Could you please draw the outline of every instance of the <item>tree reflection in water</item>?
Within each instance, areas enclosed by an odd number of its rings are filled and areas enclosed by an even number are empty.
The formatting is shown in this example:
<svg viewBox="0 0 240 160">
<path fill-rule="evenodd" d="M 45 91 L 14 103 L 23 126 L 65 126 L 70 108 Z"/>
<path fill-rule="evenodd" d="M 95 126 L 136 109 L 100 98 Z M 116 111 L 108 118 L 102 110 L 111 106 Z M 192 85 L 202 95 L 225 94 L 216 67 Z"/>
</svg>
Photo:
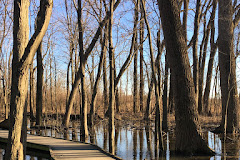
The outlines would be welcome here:
<svg viewBox="0 0 240 160">
<path fill-rule="evenodd" d="M 116 150 L 115 154 L 119 157 L 126 159 L 142 160 L 147 159 L 159 159 L 174 160 L 185 159 L 183 160 L 192 159 L 207 159 L 212 160 L 219 159 L 229 159 L 227 158 L 240 159 L 239 152 L 239 137 L 231 135 L 227 135 L 225 142 L 222 135 L 218 135 L 211 132 L 203 132 L 202 134 L 203 138 L 207 141 L 210 148 L 214 150 L 217 154 L 212 157 L 201 156 L 203 157 L 181 157 L 174 155 L 175 141 L 175 136 L 173 131 L 163 134 L 164 144 L 165 153 L 160 153 L 159 147 L 157 145 L 154 134 L 154 124 L 142 125 L 133 126 L 136 124 L 128 124 L 130 125 L 123 124 L 119 121 L 116 121 L 115 128 L 115 146 Z M 90 136 L 89 139 L 90 139 L 89 143 L 94 143 L 108 152 L 108 125 L 107 121 L 103 120 L 98 123 L 91 128 Z M 69 126 L 71 126 L 67 132 L 59 129 L 47 128 L 41 131 L 33 130 L 29 131 L 29 133 L 37 134 L 41 134 L 44 136 L 52 136 L 51 133 L 56 133 L 52 135 L 53 136 L 59 138 L 65 138 L 64 133 L 67 133 L 67 137 L 71 140 L 79 141 L 80 134 L 79 125 L 79 121 L 75 121 Z"/>
</svg>

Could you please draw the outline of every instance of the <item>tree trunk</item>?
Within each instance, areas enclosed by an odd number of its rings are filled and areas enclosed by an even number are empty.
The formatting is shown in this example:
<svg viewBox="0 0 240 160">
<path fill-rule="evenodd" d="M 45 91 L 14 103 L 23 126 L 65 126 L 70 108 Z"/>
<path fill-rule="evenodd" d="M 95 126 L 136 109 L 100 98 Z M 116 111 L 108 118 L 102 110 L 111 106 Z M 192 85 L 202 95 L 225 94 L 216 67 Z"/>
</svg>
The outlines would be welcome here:
<svg viewBox="0 0 240 160">
<path fill-rule="evenodd" d="M 147 96 L 146 110 L 144 117 L 145 120 L 150 120 L 151 116 L 150 112 L 151 108 L 151 100 L 153 87 L 154 83 L 153 84 L 153 79 L 152 79 L 149 87 L 148 98 Z"/>
<path fill-rule="evenodd" d="M 143 112 L 143 106 L 144 90 L 144 85 L 143 70 L 143 50 L 144 34 L 144 22 L 141 20 L 140 23 L 140 28 L 139 35 L 140 43 L 139 41 L 140 45 L 140 50 L 139 48 L 140 56 L 140 87 L 139 91 L 140 93 L 139 92 L 140 96 L 139 94 L 140 104 L 140 111 Z M 143 19 L 143 15 L 142 10 L 141 8 L 141 18 L 142 20 Z"/>
<path fill-rule="evenodd" d="M 33 79 L 34 74 L 33 67 L 33 63 L 31 63 L 30 66 L 30 80 L 29 95 L 30 104 L 29 102 L 30 111 L 30 118 L 32 122 L 34 119 L 33 109 L 34 103 L 34 99 L 33 92 L 34 94 Z"/>
<path fill-rule="evenodd" d="M 211 84 L 212 74 L 213 64 L 216 51 L 217 47 L 217 45 L 215 43 L 215 17 L 217 2 L 217 0 L 213 0 L 212 4 L 213 6 L 211 15 L 209 23 L 210 23 L 210 32 L 211 30 L 210 39 L 210 46 L 211 50 L 210 51 L 210 58 L 209 58 L 207 74 L 206 79 L 206 83 L 204 92 L 203 97 L 203 112 L 207 114 L 209 114 L 209 96 Z"/>
<path fill-rule="evenodd" d="M 114 133 L 115 128 L 114 125 L 114 99 L 115 92 L 114 94 L 115 89 L 114 84 L 114 60 L 113 49 L 112 34 L 113 16 L 113 1 L 115 0 L 110 0 L 110 11 L 109 28 L 109 48 L 109 58 L 110 72 L 110 76 L 109 80 L 110 84 L 109 89 L 109 124 L 108 122 L 109 128 L 109 152 L 113 154 L 115 154 L 115 150 Z"/>
<path fill-rule="evenodd" d="M 138 62 L 138 45 L 137 41 L 138 37 L 136 33 L 135 37 L 134 48 L 134 71 L 133 75 L 134 83 L 133 100 L 133 109 L 134 113 L 138 112 L 138 94 L 137 96 L 138 90 L 138 77 L 137 79 L 138 75 L 137 70 L 138 66 L 137 68 Z M 138 12 L 139 4 L 139 0 L 136 0 L 135 4 L 135 8 L 134 10 L 135 16 L 134 16 L 136 21 L 138 21 Z M 135 30 L 134 32 L 136 32 Z"/>
<path fill-rule="evenodd" d="M 238 104 L 239 104 L 237 87 L 236 78 L 236 61 L 233 49 L 233 31 L 234 29 L 232 17 L 233 15 L 233 8 L 231 0 L 219 0 L 218 25 L 218 30 L 219 36 L 218 40 L 219 58 L 220 81 L 221 88 L 222 102 L 222 118 L 221 123 L 219 128 L 220 132 L 231 133 L 235 132 L 239 127 L 239 108 Z"/>
<path fill-rule="evenodd" d="M 174 96 L 173 85 L 175 82 L 173 73 L 170 67 L 170 82 L 169 91 L 169 95 L 168 108 L 170 109 L 168 109 L 170 113 L 174 113 L 172 112 L 175 111 L 175 103 Z"/>
<path fill-rule="evenodd" d="M 81 105 L 82 103 L 82 108 L 81 121 L 80 126 L 81 134 L 80 138 L 81 136 L 81 141 L 86 142 L 88 142 L 88 134 L 87 117 L 87 97 L 86 92 L 85 75 L 85 64 L 82 63 L 82 58 L 81 56 L 81 60 L 80 64 L 83 76 L 81 78 L 81 85 L 82 101 Z"/>
<path fill-rule="evenodd" d="M 103 96 L 104 108 L 104 113 L 105 113 L 108 107 L 108 89 L 107 84 L 108 86 L 107 81 L 107 66 L 106 64 L 107 56 L 105 51 L 103 54 L 103 94 L 104 98 Z M 108 36 L 107 38 L 107 33 L 104 33 L 105 37 L 106 36 L 104 41 L 106 42 L 104 44 L 106 48 L 107 46 L 107 40 Z M 106 25 L 105 28 L 104 32 L 107 32 L 108 31 L 107 26 L 109 25 Z"/>
<path fill-rule="evenodd" d="M 169 73 L 168 71 L 169 69 L 167 59 L 167 55 L 166 53 L 165 60 L 165 70 L 164 83 L 164 87 L 162 99 L 164 100 L 162 100 L 163 102 L 163 117 L 162 126 L 163 130 L 166 130 L 164 131 L 168 130 L 168 125 L 167 121 L 168 122 L 167 118 L 168 108 L 168 93 L 167 95 L 168 91 L 168 77 Z"/>
<path fill-rule="evenodd" d="M 82 80 L 83 75 L 82 71 L 83 71 L 81 67 L 85 67 L 86 62 L 87 64 L 87 60 L 100 36 L 102 28 L 107 22 L 110 16 L 110 14 L 108 11 L 104 19 L 100 22 L 97 30 L 91 42 L 84 52 L 83 45 L 83 30 L 82 23 L 81 19 L 82 15 L 81 0 L 78 0 L 78 18 L 79 36 L 79 57 L 83 56 L 81 61 L 80 59 L 80 63 L 82 63 L 82 65 L 80 65 L 77 72 L 76 71 L 76 76 L 73 84 L 72 89 L 69 96 L 66 107 L 67 109 L 66 113 L 65 111 L 64 122 L 65 126 L 67 127 L 69 124 L 70 117 L 73 106 L 73 101 L 79 85 L 80 81 L 81 78 Z M 113 8 L 115 10 L 119 4 L 121 0 L 117 0 Z M 87 111 L 86 108 L 85 110 Z"/>
<path fill-rule="evenodd" d="M 171 70 L 174 74 L 176 81 L 173 87 L 175 95 L 176 105 L 175 111 L 176 129 L 176 152 L 184 154 L 201 154 L 199 153 L 208 154 L 212 154 L 214 153 L 210 150 L 205 142 L 197 131 L 197 127 L 195 121 L 197 112 L 195 112 L 196 102 L 194 83 L 192 78 L 190 65 L 187 52 L 187 45 L 184 36 L 184 32 L 181 23 L 179 13 L 178 5 L 176 0 L 158 0 L 158 4 L 161 16 L 162 26 L 166 45 L 168 62 L 169 62 Z"/>
<path fill-rule="evenodd" d="M 184 0 L 184 6 L 183 21 L 184 35 L 184 36 L 186 40 L 187 43 L 187 26 L 188 14 L 189 0 Z"/>
<path fill-rule="evenodd" d="M 101 74 L 103 66 L 103 58 L 105 54 L 106 56 L 106 53 L 107 49 L 105 45 L 106 43 L 106 36 L 107 32 L 105 27 L 104 31 L 104 35 L 103 40 L 101 37 L 101 46 L 102 44 L 100 59 L 98 69 L 96 80 L 93 88 L 92 100 L 91 101 L 90 116 L 90 126 L 94 125 L 93 124 L 93 120 L 95 112 L 95 99 L 97 94 L 97 90 Z"/>
<path fill-rule="evenodd" d="M 198 34 L 199 30 L 200 16 L 200 12 L 201 12 L 200 10 L 201 0 L 197 0 L 196 5 L 196 10 L 194 22 L 194 26 L 193 43 L 193 47 L 192 45 L 193 53 L 193 82 L 194 82 L 196 98 L 198 97 L 198 84 L 199 76 L 198 78 L 199 74 L 198 55 Z M 197 103 L 198 105 L 198 102 Z M 196 108 L 197 110 L 197 107 Z"/>
<path fill-rule="evenodd" d="M 36 101 L 36 125 L 40 125 L 41 127 L 42 123 L 42 115 L 43 107 L 42 109 L 43 105 L 42 107 L 43 99 L 43 64 L 42 60 L 43 62 L 42 55 L 42 42 L 41 42 L 37 50 L 37 84 Z"/>
<path fill-rule="evenodd" d="M 51 16 L 53 3 L 52 0 L 42 0 L 40 3 L 40 9 L 38 13 L 37 20 L 37 26 L 35 32 L 29 41 L 29 30 L 28 13 L 29 1 L 17 0 L 14 3 L 14 17 L 13 40 L 13 48 L 12 73 L 11 101 L 10 104 L 10 127 L 9 131 L 7 148 L 6 153 L 6 157 L 13 160 L 18 159 L 24 159 L 24 155 L 23 148 L 25 147 L 24 140 L 26 136 L 26 132 L 21 135 L 22 125 L 26 125 L 23 121 L 27 114 L 23 115 L 24 111 L 24 107 L 26 107 L 28 80 L 29 66 L 32 62 L 35 53 L 47 29 Z M 22 137 L 22 140 L 19 139 Z"/>
<path fill-rule="evenodd" d="M 4 100 L 3 98 L 4 103 L 5 117 L 5 119 L 8 119 L 9 112 L 8 105 L 8 90 L 7 92 L 8 88 L 7 86 L 9 85 L 5 85 L 5 80 L 3 77 L 2 81 L 3 91 Z M 7 84 L 7 79 L 6 82 Z"/>
<path fill-rule="evenodd" d="M 200 114 L 205 113 L 203 109 L 203 84 L 205 68 L 206 56 L 207 49 L 209 40 L 210 28 L 210 23 L 211 19 L 208 23 L 206 27 L 206 17 L 205 15 L 204 22 L 204 33 L 201 45 L 200 46 L 199 66 L 199 81 L 198 86 L 199 84 L 198 91 L 198 113 Z"/>
<path fill-rule="evenodd" d="M 143 0 L 141 0 L 142 7 L 144 15 L 144 18 L 148 33 L 148 38 L 150 50 L 151 65 L 152 75 L 153 81 L 155 85 L 155 96 L 156 102 L 155 106 L 156 106 L 155 125 L 155 129 L 156 131 L 155 136 L 159 141 L 158 140 L 159 144 L 160 150 L 161 152 L 163 149 L 162 128 L 162 124 L 159 122 L 161 122 L 160 115 L 160 102 L 159 89 L 160 89 L 157 84 L 156 75 L 155 77 L 156 71 L 156 67 L 155 65 L 153 52 L 152 41 L 151 33 L 149 24 L 147 19 L 145 5 L 145 1 Z M 158 55 L 159 57 L 159 54 Z"/>
<path fill-rule="evenodd" d="M 214 58 L 216 53 L 217 48 L 217 44 L 215 42 L 215 27 L 214 23 L 215 23 L 214 17 L 213 20 L 211 22 L 211 34 L 210 43 L 211 47 L 210 56 L 208 64 L 208 69 L 206 78 L 206 82 L 204 94 L 203 98 L 204 106 L 205 113 L 209 111 L 209 96 L 211 84 L 212 74 Z M 214 14 L 216 11 L 217 0 L 214 0 L 213 6 L 214 6 L 213 10 L 215 10 Z M 215 16 L 215 14 L 213 15 Z"/>
</svg>

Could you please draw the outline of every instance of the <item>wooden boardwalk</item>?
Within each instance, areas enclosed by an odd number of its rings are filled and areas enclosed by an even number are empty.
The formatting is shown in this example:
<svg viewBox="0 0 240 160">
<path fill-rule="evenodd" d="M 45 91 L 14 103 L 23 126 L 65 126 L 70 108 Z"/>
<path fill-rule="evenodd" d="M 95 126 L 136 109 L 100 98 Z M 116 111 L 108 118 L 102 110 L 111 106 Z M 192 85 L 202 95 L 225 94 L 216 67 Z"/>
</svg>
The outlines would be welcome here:
<svg viewBox="0 0 240 160">
<path fill-rule="evenodd" d="M 47 151 L 50 151 L 51 156 L 53 159 L 60 160 L 68 160 L 72 159 L 76 160 L 79 159 L 83 160 L 86 159 L 88 160 L 92 159 L 97 160 L 101 160 L 120 159 L 117 157 L 115 157 L 110 154 L 105 152 L 98 147 L 94 145 L 71 141 L 66 140 L 40 136 L 31 135 L 27 135 L 27 139 L 28 145 L 29 148 Z M 0 130 L 0 141 L 4 142 L 5 141 L 6 143 L 8 136 L 8 131 L 6 130 Z"/>
</svg>

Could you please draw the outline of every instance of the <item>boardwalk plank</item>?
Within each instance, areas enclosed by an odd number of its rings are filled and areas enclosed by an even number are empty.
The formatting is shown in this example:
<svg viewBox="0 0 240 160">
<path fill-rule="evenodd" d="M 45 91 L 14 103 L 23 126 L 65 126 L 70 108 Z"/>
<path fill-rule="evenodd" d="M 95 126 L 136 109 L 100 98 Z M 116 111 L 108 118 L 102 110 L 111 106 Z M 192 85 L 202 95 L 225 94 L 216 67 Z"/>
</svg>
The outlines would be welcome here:
<svg viewBox="0 0 240 160">
<path fill-rule="evenodd" d="M 111 156 L 111 155 L 103 151 L 98 147 L 94 145 L 77 142 L 60 139 L 53 138 L 49 137 L 38 136 L 32 135 L 27 135 L 28 148 L 29 147 L 35 149 L 46 150 L 46 149 L 50 150 L 51 155 L 53 159 L 60 160 L 68 160 L 72 159 L 79 160 L 77 159 L 86 160 L 92 160 L 90 159 L 99 160 L 103 160 L 120 159 L 117 157 Z M 8 137 L 8 131 L 6 130 L 0 130 L 0 138 L 6 140 Z"/>
</svg>

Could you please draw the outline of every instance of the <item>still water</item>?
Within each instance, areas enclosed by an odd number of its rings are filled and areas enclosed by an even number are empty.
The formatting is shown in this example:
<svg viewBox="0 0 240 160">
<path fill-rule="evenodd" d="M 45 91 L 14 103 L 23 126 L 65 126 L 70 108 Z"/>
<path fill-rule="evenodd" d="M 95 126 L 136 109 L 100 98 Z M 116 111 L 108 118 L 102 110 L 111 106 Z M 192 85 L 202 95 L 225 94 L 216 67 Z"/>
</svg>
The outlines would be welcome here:
<svg viewBox="0 0 240 160">
<path fill-rule="evenodd" d="M 43 154 L 36 151 L 35 152 L 33 151 L 27 151 L 26 160 L 50 160 L 51 158 L 49 153 L 49 155 L 45 153 Z M 5 147 L 7 146 L 3 145 L 0 145 L 0 160 L 3 160 L 4 157 L 3 156 L 5 153 Z M 40 156 L 41 155 L 43 156 Z"/>
<path fill-rule="evenodd" d="M 123 124 L 120 122 L 116 122 L 115 133 L 115 143 L 116 155 L 122 159 L 131 160 L 157 159 L 168 160 L 176 160 L 199 159 L 210 160 L 233 159 L 240 159 L 239 153 L 240 151 L 240 141 L 238 136 L 227 135 L 224 141 L 223 136 L 215 134 L 211 132 L 205 132 L 201 133 L 203 137 L 211 148 L 217 153 L 215 156 L 209 157 L 205 156 L 197 157 L 181 157 L 174 155 L 174 148 L 175 136 L 173 132 L 164 133 L 163 136 L 165 153 L 159 154 L 158 147 L 155 143 L 154 130 L 154 123 L 150 126 L 139 125 L 135 126 L 133 125 Z M 89 142 L 93 143 L 105 150 L 108 151 L 108 130 L 107 121 L 100 121 L 99 123 L 90 129 L 90 133 Z M 45 136 L 50 136 L 58 138 L 64 138 L 64 131 L 63 127 L 52 127 L 52 129 L 47 128 L 41 131 L 40 133 Z M 72 128 L 68 131 L 69 139 L 79 141 L 80 133 L 79 126 L 79 122 L 74 121 L 71 125 Z M 33 129 L 27 133 L 35 134 L 40 132 Z M 27 159 L 39 159 L 36 157 L 27 156 Z M 58 123 L 53 120 L 52 123 Z M 5 151 L 1 149 L 2 153 Z M 51 126 L 57 126 L 56 124 Z"/>
</svg>

